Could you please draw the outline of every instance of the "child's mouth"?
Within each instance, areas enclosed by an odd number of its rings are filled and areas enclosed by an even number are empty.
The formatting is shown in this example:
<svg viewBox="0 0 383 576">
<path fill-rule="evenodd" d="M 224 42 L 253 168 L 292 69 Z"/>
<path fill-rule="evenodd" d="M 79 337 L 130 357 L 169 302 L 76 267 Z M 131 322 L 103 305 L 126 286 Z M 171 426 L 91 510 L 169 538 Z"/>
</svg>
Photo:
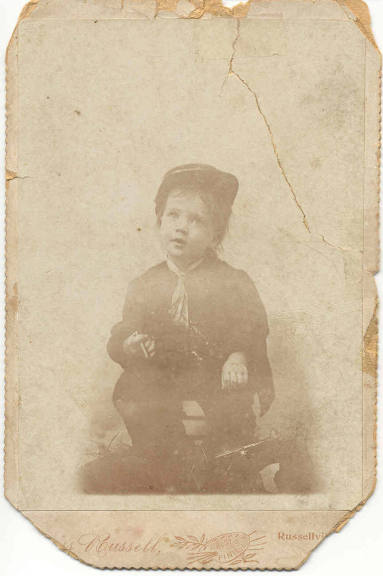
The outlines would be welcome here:
<svg viewBox="0 0 383 576">
<path fill-rule="evenodd" d="M 172 239 L 171 241 L 173 245 L 177 246 L 178 247 L 184 247 L 186 245 L 186 241 L 183 239 Z"/>
</svg>

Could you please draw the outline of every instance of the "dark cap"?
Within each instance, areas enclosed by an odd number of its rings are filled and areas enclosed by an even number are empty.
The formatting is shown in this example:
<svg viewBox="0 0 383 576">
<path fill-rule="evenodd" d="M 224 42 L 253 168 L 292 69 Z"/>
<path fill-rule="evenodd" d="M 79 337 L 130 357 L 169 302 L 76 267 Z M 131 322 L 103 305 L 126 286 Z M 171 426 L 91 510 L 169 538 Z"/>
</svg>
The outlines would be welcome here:
<svg viewBox="0 0 383 576">
<path fill-rule="evenodd" d="M 186 164 L 174 168 L 166 173 L 160 186 L 155 200 L 157 216 L 170 192 L 178 187 L 187 188 L 198 190 L 200 194 L 209 196 L 209 200 L 213 200 L 224 214 L 229 215 L 238 190 L 239 184 L 237 178 L 233 175 L 229 173 L 221 171 L 212 166 L 204 164 Z"/>
</svg>

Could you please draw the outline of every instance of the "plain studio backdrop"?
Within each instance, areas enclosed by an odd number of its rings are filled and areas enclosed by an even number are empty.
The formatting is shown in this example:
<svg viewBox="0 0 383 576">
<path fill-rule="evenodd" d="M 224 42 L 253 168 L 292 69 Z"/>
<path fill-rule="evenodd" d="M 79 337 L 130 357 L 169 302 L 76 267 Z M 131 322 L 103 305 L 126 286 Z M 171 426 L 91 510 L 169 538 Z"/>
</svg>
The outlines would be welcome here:
<svg viewBox="0 0 383 576">
<path fill-rule="evenodd" d="M 342 532 L 327 539 L 302 569 L 302 574 L 336 574 L 340 569 L 356 575 L 359 571 L 374 571 L 379 564 L 379 548 L 383 541 L 381 527 L 378 521 L 378 510 L 383 499 L 379 483 L 375 494 L 366 506 Z M 1 538 L 2 554 L 1 562 L 5 567 L 5 575 L 15 575 L 29 572 L 65 574 L 69 571 L 73 574 L 82 574 L 93 569 L 80 564 L 60 552 L 4 500 L 1 504 L 1 520 L 3 527 Z M 147 211 L 148 201 L 129 208 L 136 219 L 128 225 L 149 232 L 131 237 L 131 242 L 147 243 L 147 262 L 137 261 L 131 263 L 132 268 L 126 280 L 159 259 L 161 254 L 153 250 L 154 236 Z M 101 319 L 105 326 L 105 331 L 118 319 L 123 300 L 125 283 L 118 266 L 110 267 L 115 270 L 116 277 L 106 279 L 116 291 L 116 298 L 108 298 L 106 302 L 115 302 L 115 308 L 105 307 Z M 0 25 L 3 55 L 23 2 L 1 0 Z M 111 386 L 118 370 L 111 368 L 103 348 L 105 342 L 100 338 L 100 363 L 91 369 L 97 374 L 100 381 L 109 381 Z M 372 15 L 374 32 L 379 45 L 383 47 L 383 1 L 368 1 Z M 237 256 L 243 252 L 229 242 L 225 256 L 237 266 L 243 268 L 256 278 L 256 270 L 251 270 L 245 256 L 241 262 Z M 108 213 L 109 206 L 105 206 L 106 225 L 111 221 L 116 222 L 116 241 L 121 240 L 124 222 L 121 212 L 114 206 L 115 214 Z M 165 158 L 158 160 L 158 170 L 150 169 L 150 177 L 158 173 L 157 181 L 147 182 L 148 189 L 155 191 L 162 173 L 169 167 Z M 228 151 L 226 161 L 221 154 L 220 162 L 224 161 L 235 170 L 241 172 L 241 154 L 238 150 L 234 158 Z M 232 237 L 239 236 L 240 231 L 246 228 L 246 220 L 239 221 L 234 219 L 231 230 Z M 281 350 L 277 343 L 271 351 L 273 368 L 279 364 L 275 355 L 279 352 L 287 354 L 290 350 Z M 283 317 L 279 317 L 280 326 L 274 325 L 274 334 L 284 335 L 287 327 Z M 257 285 L 261 293 L 267 294 L 268 277 L 258 279 Z M 285 428 L 292 424 L 283 420 L 283 397 L 279 417 L 277 405 L 277 421 Z M 141 173 L 136 173 L 136 186 L 147 174 L 144 165 Z M 117 194 L 122 194 L 124 183 L 117 181 L 113 183 Z M 96 233 L 94 249 L 108 251 L 111 246 L 97 245 Z M 89 228 L 83 233 L 92 238 L 92 221 L 90 217 Z M 77 254 L 72 255 L 82 260 L 81 250 L 86 248 L 79 246 Z M 100 282 L 106 282 L 95 272 L 93 279 Z M 202 136 L 206 139 L 209 135 L 195 134 L 195 143 Z M 81 330 L 81 315 L 76 318 L 78 325 L 77 329 Z M 267 309 L 273 308 L 273 302 L 265 301 Z M 157 114 L 155 105 L 162 105 L 154 102 L 153 114 Z M 223 120 L 217 116 L 217 128 Z M 262 215 L 258 215 L 260 227 L 263 220 Z M 60 206 L 52 206 L 53 211 L 60 210 Z M 380 277 L 377 284 L 381 293 Z M 100 302 L 96 301 L 91 305 L 98 306 Z M 302 402 L 309 402 L 303 395 Z M 97 186 L 97 182 L 90 182 L 93 186 Z M 173 165 L 179 163 L 176 157 Z M 135 184 L 130 176 L 131 186 Z M 2 80 L 4 86 L 4 66 Z M 233 121 L 232 130 L 237 124 Z M 261 229 L 260 234 L 268 233 Z M 180 157 L 179 164 L 185 159 Z M 72 286 L 75 291 L 80 287 Z M 151 136 L 143 134 L 143 138 Z M 61 213 L 59 217 L 67 217 Z"/>
</svg>

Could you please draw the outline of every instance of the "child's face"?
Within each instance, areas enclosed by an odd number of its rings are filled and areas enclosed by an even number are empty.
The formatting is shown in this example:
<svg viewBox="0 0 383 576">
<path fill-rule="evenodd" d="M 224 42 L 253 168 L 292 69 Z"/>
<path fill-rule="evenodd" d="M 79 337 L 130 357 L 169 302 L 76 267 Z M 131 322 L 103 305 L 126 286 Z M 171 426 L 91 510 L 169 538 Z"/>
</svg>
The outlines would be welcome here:
<svg viewBox="0 0 383 576">
<path fill-rule="evenodd" d="M 202 258 L 208 249 L 214 246 L 214 227 L 207 207 L 196 192 L 177 189 L 170 193 L 162 217 L 160 227 L 160 235 L 163 248 L 171 259 L 177 264 L 185 267 Z"/>
</svg>

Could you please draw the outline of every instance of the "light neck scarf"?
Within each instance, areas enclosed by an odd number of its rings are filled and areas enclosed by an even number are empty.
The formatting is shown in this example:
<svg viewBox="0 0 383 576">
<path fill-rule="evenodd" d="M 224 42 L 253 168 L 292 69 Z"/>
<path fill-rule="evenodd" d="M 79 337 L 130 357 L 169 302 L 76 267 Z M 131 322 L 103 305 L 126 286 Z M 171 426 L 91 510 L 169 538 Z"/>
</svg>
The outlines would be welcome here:
<svg viewBox="0 0 383 576">
<path fill-rule="evenodd" d="M 189 327 L 189 322 L 188 297 L 185 285 L 185 278 L 188 273 L 198 267 L 204 258 L 201 259 L 191 265 L 185 270 L 180 270 L 178 266 L 168 257 L 167 260 L 168 269 L 173 272 L 178 278 L 177 284 L 172 296 L 171 306 L 169 310 L 169 313 L 173 321 L 176 325 Z"/>
</svg>

